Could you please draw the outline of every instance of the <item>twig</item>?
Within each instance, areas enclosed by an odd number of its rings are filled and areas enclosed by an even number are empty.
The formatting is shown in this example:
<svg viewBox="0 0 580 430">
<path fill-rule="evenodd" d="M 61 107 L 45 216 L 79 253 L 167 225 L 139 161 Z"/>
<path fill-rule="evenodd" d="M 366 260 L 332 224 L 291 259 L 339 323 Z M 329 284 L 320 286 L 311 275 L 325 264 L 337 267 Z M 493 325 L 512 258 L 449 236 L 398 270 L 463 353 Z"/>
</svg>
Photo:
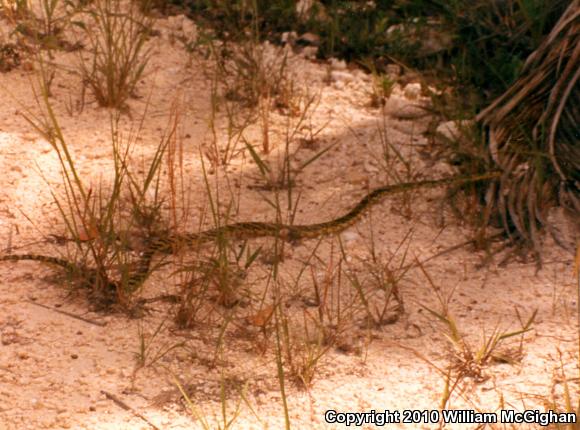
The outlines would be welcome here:
<svg viewBox="0 0 580 430">
<path fill-rule="evenodd" d="M 105 395 L 109 399 L 111 400 L 120 407 L 125 410 L 131 412 L 135 416 L 139 418 L 156 430 L 161 430 L 161 429 L 149 421 L 145 416 L 138 412 L 116 396 L 106 391 L 102 390 L 101 389 L 101 393 Z"/>
<path fill-rule="evenodd" d="M 102 327 L 106 326 L 107 324 L 106 322 L 102 322 L 93 320 L 65 311 L 52 307 L 30 300 L 26 302 L 35 305 L 64 315 L 84 322 Z"/>
<path fill-rule="evenodd" d="M 442 256 L 460 249 L 466 246 L 477 243 L 477 239 L 472 239 L 461 243 L 454 245 L 428 257 L 420 262 L 420 265 Z M 417 264 L 418 263 L 414 262 L 402 267 L 403 270 L 405 270 Z M 502 233 L 494 235 L 487 239 L 492 240 L 501 237 Z"/>
<path fill-rule="evenodd" d="M 14 225 L 11 225 L 9 231 L 8 244 L 6 248 L 6 251 L 9 255 L 12 251 L 12 247 L 13 229 Z"/>
<path fill-rule="evenodd" d="M 138 301 L 139 304 L 148 304 L 161 301 L 163 302 L 176 304 L 174 303 L 179 303 L 180 299 L 181 298 L 177 295 L 173 294 L 163 294 L 161 295 L 149 298 L 140 298 Z"/>
</svg>

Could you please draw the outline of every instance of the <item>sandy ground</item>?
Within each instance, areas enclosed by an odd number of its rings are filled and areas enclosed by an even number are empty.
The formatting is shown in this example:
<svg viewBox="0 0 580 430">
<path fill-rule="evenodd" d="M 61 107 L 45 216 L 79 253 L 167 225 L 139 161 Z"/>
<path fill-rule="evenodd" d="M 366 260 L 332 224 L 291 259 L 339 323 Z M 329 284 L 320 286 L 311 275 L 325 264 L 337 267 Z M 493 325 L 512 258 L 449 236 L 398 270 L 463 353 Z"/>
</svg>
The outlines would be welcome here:
<svg viewBox="0 0 580 430">
<path fill-rule="evenodd" d="M 220 331 L 215 316 L 187 330 L 178 330 L 172 320 L 175 310 L 169 304 L 155 303 L 145 317 L 132 319 L 122 314 L 94 312 L 83 294 L 71 294 L 54 269 L 35 262 L 0 263 L 0 429 L 152 429 L 182 429 L 223 428 L 222 404 L 233 429 L 284 428 L 283 403 L 276 369 L 275 336 L 262 337 L 260 330 L 243 322 L 258 311 L 253 303 L 232 313 L 233 325 L 225 333 L 221 356 L 215 347 Z M 515 258 L 500 266 L 504 252 L 481 268 L 485 254 L 468 246 L 433 259 L 424 266 L 436 289 L 419 268 L 413 268 L 398 282 L 405 309 L 401 317 L 378 328 L 365 329 L 358 315 L 342 336 L 342 348 L 332 347 L 321 357 L 311 388 L 304 390 L 287 380 L 286 395 L 293 429 L 347 428 L 342 424 L 325 424 L 325 412 L 332 409 L 345 412 L 438 410 L 444 397 L 446 372 L 454 357 L 445 326 L 424 307 L 441 311 L 436 292 L 449 299 L 449 312 L 474 352 L 497 330 L 514 331 L 537 310 L 535 322 L 526 336 L 510 339 L 504 347 L 523 352 L 518 362 L 485 365 L 482 378 L 464 377 L 453 390 L 447 408 L 492 412 L 502 410 L 548 409 L 554 400 L 563 408 L 563 381 L 568 381 L 573 401 L 578 398 L 576 299 L 572 255 L 562 252 L 548 236 L 542 251 L 544 264 L 538 272 L 534 261 Z M 417 85 L 396 86 L 384 110 L 368 107 L 373 82 L 361 72 L 336 65 L 329 76 L 328 67 L 291 54 L 288 65 L 299 87 L 318 97 L 315 108 L 290 144 L 293 149 L 316 133 L 314 143 L 298 151 L 292 165 L 298 166 L 331 144 L 331 149 L 296 176 L 295 190 L 301 193 L 295 223 L 306 224 L 332 219 L 350 209 L 369 189 L 392 180 L 389 169 L 402 169 L 400 164 L 383 167 L 380 133 L 387 131 L 389 141 L 408 158 L 414 179 L 440 177 L 451 170 L 431 159 L 429 141 L 422 135 L 429 121 L 415 105 L 424 102 Z M 54 150 L 29 125 L 22 114 L 39 112 L 32 91 L 36 74 L 21 68 L 0 75 L 0 249 L 60 255 L 64 247 L 46 242 L 50 234 L 62 234 L 64 230 L 51 192 L 62 193 L 60 170 Z M 146 76 L 138 86 L 139 99 L 132 99 L 120 126 L 127 134 L 146 115 L 132 157 L 137 166 L 150 158 L 168 125 L 172 105 L 178 102 L 192 226 L 196 226 L 208 205 L 200 155 L 210 149 L 213 136 L 209 127 L 211 82 L 203 76 L 209 64 L 194 54 L 186 54 L 176 38 L 185 34 L 182 16 L 156 21 L 160 35 L 150 41 L 154 53 Z M 471 238 L 471 230 L 441 205 L 442 191 L 422 191 L 407 197 L 387 200 L 342 235 L 346 265 L 362 279 L 369 276 L 373 242 L 380 262 L 393 266 L 427 258 Z M 83 180 L 94 187 L 111 179 L 110 111 L 98 107 L 89 95 L 82 112 L 69 112 L 82 93 L 78 76 L 59 68 L 53 86 L 52 102 Z M 265 183 L 247 151 L 238 151 L 227 167 L 210 168 L 210 186 L 220 191 L 224 206 L 232 199 L 238 204 L 235 220 L 275 221 L 275 213 L 265 199 L 273 199 L 275 192 L 259 186 Z M 289 289 L 306 263 L 309 275 L 301 278 L 295 299 L 287 302 L 287 311 L 299 320 L 317 312 L 311 305 L 313 279 L 338 281 L 333 272 L 340 257 L 337 237 L 322 240 L 315 260 L 305 263 L 319 241 L 307 240 L 286 246 L 279 274 Z M 289 117 L 272 111 L 269 132 L 273 152 L 267 158 L 275 167 L 283 148 Z M 167 269 L 154 274 L 143 287 L 143 297 L 175 291 L 181 278 Z M 259 295 L 271 266 L 261 258 L 241 282 L 251 298 Z M 247 128 L 245 136 L 256 148 L 262 144 L 260 122 Z M 137 365 L 141 332 L 149 345 L 145 368 Z M 225 146 L 227 122 L 223 111 L 218 114 L 218 141 Z M 188 408 L 176 389 L 176 380 L 186 387 L 195 412 Z M 438 428 L 437 423 L 408 424 L 394 423 L 386 428 Z M 76 53 L 61 53 L 55 59 L 56 64 L 73 64 Z M 352 287 L 342 278 L 344 301 L 353 296 Z M 250 245 L 271 248 L 273 240 L 261 238 Z M 98 325 L 72 318 L 53 309 L 85 317 Z M 476 428 L 469 424 L 455 424 L 446 428 Z M 227 400 L 221 401 L 222 386 Z"/>
</svg>

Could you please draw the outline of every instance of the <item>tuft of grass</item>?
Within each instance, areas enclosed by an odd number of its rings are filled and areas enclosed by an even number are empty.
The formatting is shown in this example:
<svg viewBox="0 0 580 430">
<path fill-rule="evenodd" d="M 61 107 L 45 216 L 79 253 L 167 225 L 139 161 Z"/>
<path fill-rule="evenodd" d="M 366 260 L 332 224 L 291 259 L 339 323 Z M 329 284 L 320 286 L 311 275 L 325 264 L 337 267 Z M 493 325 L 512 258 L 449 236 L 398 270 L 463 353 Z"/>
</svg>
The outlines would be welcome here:
<svg viewBox="0 0 580 430">
<path fill-rule="evenodd" d="M 325 330 L 321 327 L 316 325 L 312 328 L 310 317 L 305 311 L 303 314 L 303 318 L 300 324 L 290 321 L 283 308 L 279 308 L 280 310 L 279 318 L 276 322 L 280 330 L 285 367 L 287 368 L 287 374 L 296 385 L 303 390 L 309 388 L 312 384 L 318 371 L 322 359 L 331 349 L 331 345 L 325 341 Z"/>
<path fill-rule="evenodd" d="M 457 378 L 471 377 L 480 382 L 485 380 L 484 368 L 493 362 L 512 363 L 520 360 L 523 355 L 523 335 L 531 330 L 537 314 L 537 310 L 525 321 L 520 317 L 519 312 L 515 311 L 521 325 L 520 329 L 513 331 L 505 331 L 496 326 L 489 335 L 484 333 L 480 344 L 475 346 L 467 340 L 460 330 L 456 320 L 450 311 L 449 306 L 454 290 L 446 297 L 440 291 L 422 265 L 418 264 L 432 289 L 435 293 L 442 310 L 436 311 L 424 305 L 420 306 L 445 326 L 444 336 L 450 343 L 453 349 L 454 362 L 451 367 L 457 374 Z M 518 347 L 514 349 L 501 348 L 505 341 L 515 337 L 520 337 L 520 342 Z"/>
<path fill-rule="evenodd" d="M 369 261 L 363 260 L 363 269 L 364 277 L 359 276 L 353 267 L 346 272 L 350 283 L 357 294 L 365 316 L 365 327 L 370 328 L 376 328 L 396 322 L 404 310 L 404 305 L 401 292 L 400 284 L 405 278 L 407 273 L 411 266 L 405 264 L 412 231 L 409 231 L 396 248 L 385 260 L 379 256 L 375 244 L 374 237 L 371 238 L 370 257 Z M 392 306 L 394 300 L 397 304 Z"/>
<path fill-rule="evenodd" d="M 307 143 L 313 139 L 315 135 L 321 132 L 322 128 L 313 133 L 312 129 L 310 139 L 297 139 L 318 105 L 319 96 L 305 94 L 300 96 L 300 100 L 297 104 L 300 113 L 294 118 L 287 118 L 283 152 L 278 156 L 276 165 L 258 152 L 254 146 L 250 144 L 248 140 L 244 138 L 244 143 L 264 182 L 259 188 L 266 190 L 288 190 L 291 195 L 291 190 L 296 183 L 297 176 L 310 165 L 316 161 L 332 148 L 332 144 L 317 152 L 312 156 L 297 166 L 293 162 L 299 151 L 303 150 Z M 268 135 L 268 126 L 263 123 L 263 137 Z M 265 155 L 269 153 L 263 150 L 268 149 L 263 146 L 262 151 Z"/>
<path fill-rule="evenodd" d="M 232 25 L 228 30 L 229 37 L 224 33 L 206 30 L 196 44 L 199 49 L 205 49 L 213 60 L 215 67 L 214 73 L 220 77 L 220 81 L 224 87 L 224 95 L 226 99 L 236 101 L 247 107 L 256 108 L 265 100 L 275 100 L 289 83 L 287 73 L 287 58 L 282 49 L 264 41 L 262 32 L 260 15 L 262 10 L 256 0 L 248 2 L 244 1 L 236 2 L 239 7 L 233 6 L 240 21 Z M 213 6 L 216 10 L 220 10 L 228 14 L 231 10 L 225 1 Z"/>
<path fill-rule="evenodd" d="M 125 138 L 119 128 L 120 114 L 116 112 L 111 115 L 111 141 L 113 164 L 111 183 L 106 186 L 88 184 L 79 171 L 72 150 L 67 141 L 49 98 L 46 77 L 41 70 L 40 83 L 36 97 L 40 113 L 27 112 L 25 119 L 48 141 L 57 157 L 61 171 L 63 192 L 51 191 L 66 232 L 64 240 L 71 244 L 74 264 L 79 268 L 82 286 L 89 288 L 89 295 L 100 307 L 120 306 L 129 311 L 132 307 L 132 298 L 139 290 L 153 268 L 150 261 L 144 262 L 142 257 L 135 255 L 135 251 L 146 251 L 146 249 L 135 249 L 137 236 L 151 237 L 159 227 L 161 200 L 159 192 L 159 177 L 161 162 L 168 143 L 165 138 L 160 141 L 156 152 L 146 171 L 144 180 L 140 180 L 131 172 L 129 160 L 132 147 L 142 125 L 140 124 L 135 136 Z"/>
<path fill-rule="evenodd" d="M 232 409 L 226 393 L 227 378 L 223 371 L 220 373 L 220 409 L 219 414 L 212 414 L 214 418 L 210 418 L 208 413 L 200 408 L 194 401 L 184 386 L 174 374 L 173 379 L 175 384 L 178 388 L 191 414 L 199 423 L 203 430 L 227 430 L 236 428 L 236 422 L 242 412 L 242 408 L 245 404 L 259 421 L 259 418 L 251 405 L 245 393 L 245 388 L 239 389 L 239 398 Z"/>
<path fill-rule="evenodd" d="M 210 97 L 211 111 L 209 121 L 209 125 L 212 135 L 211 144 L 205 149 L 203 154 L 209 162 L 212 171 L 216 169 L 220 166 L 228 165 L 234 157 L 240 154 L 239 145 L 243 139 L 244 131 L 252 124 L 253 120 L 252 115 L 244 115 L 243 111 L 236 102 L 220 97 L 221 85 L 222 80 L 219 74 L 216 73 L 209 77 L 211 81 L 211 92 Z M 226 140 L 225 144 L 221 144 L 221 138 L 219 131 L 220 111 L 224 111 L 226 124 Z"/>
<path fill-rule="evenodd" d="M 136 366 L 134 374 L 140 369 L 149 366 L 153 366 L 175 349 L 183 347 L 186 343 L 182 342 L 173 343 L 171 342 L 164 342 L 161 346 L 157 346 L 155 343 L 161 336 L 166 325 L 166 320 L 163 320 L 155 329 L 152 333 L 146 333 L 142 323 L 139 321 L 137 331 L 139 342 L 139 346 L 138 350 L 135 354 Z"/>
<path fill-rule="evenodd" d="M 284 358 L 284 373 L 299 389 L 309 389 L 320 372 L 321 366 L 327 354 L 335 348 L 345 352 L 361 353 L 357 346 L 352 344 L 352 320 L 356 311 L 356 296 L 345 288 L 344 281 L 343 256 L 339 253 L 339 259 L 335 257 L 337 253 L 331 248 L 329 259 L 325 261 L 316 254 L 323 241 L 319 241 L 302 267 L 298 275 L 290 285 L 279 279 L 274 290 L 281 303 L 277 308 L 274 322 L 281 349 L 280 353 Z M 305 290 L 300 290 L 300 279 L 309 271 L 312 294 L 302 299 L 305 306 L 300 315 L 290 312 L 284 304 L 287 301 L 292 301 Z M 286 291 L 291 291 L 294 298 L 288 297 Z"/>
<path fill-rule="evenodd" d="M 296 11 L 296 0 L 291 0 L 202 0 L 190 4 L 192 11 L 202 26 L 214 32 L 217 37 L 223 40 L 240 40 L 256 35 L 248 32 L 249 29 L 259 30 L 260 40 L 269 39 L 283 31 L 289 31 L 297 28 L 298 18 Z"/>
<path fill-rule="evenodd" d="M 255 41 L 249 41 L 240 45 L 232 46 L 229 51 L 222 51 L 222 58 L 220 62 L 220 75 L 230 77 L 226 81 L 225 98 L 237 101 L 248 107 L 255 107 L 262 103 L 267 103 L 275 98 L 282 92 L 283 86 L 287 84 L 287 57 L 280 49 L 268 44 L 259 44 Z"/>
<path fill-rule="evenodd" d="M 373 82 L 372 91 L 370 94 L 370 100 L 369 105 L 376 108 L 384 106 L 385 102 L 390 96 L 396 83 L 396 82 L 391 76 L 374 71 L 372 74 L 372 84 Z"/>
<path fill-rule="evenodd" d="M 141 13 L 133 3 L 127 5 L 120 0 L 96 0 L 87 6 L 86 12 L 90 18 L 90 22 L 86 24 L 82 21 L 73 21 L 77 27 L 81 28 L 88 41 L 88 47 L 90 54 L 90 60 L 85 60 L 83 56 L 79 55 L 80 70 L 84 83 L 89 87 L 100 106 L 120 109 L 125 108 L 128 99 L 136 95 L 136 87 L 143 76 L 151 54 L 151 49 L 146 46 L 152 27 L 152 19 Z"/>
<path fill-rule="evenodd" d="M 224 233 L 217 238 L 209 255 L 202 255 L 200 249 L 193 247 L 196 254 L 194 261 L 181 267 L 177 272 L 184 275 L 180 295 L 180 305 L 174 318 L 179 327 L 191 327 L 219 309 L 226 310 L 222 319 L 227 321 L 229 309 L 234 312 L 237 305 L 245 300 L 242 293 L 247 271 L 254 263 L 262 248 L 251 250 L 247 243 L 243 243 L 241 247 L 236 247 L 231 237 Z M 206 194 L 208 198 L 209 211 L 214 227 L 218 228 L 227 224 L 232 217 L 236 206 L 232 199 L 223 209 L 219 185 L 219 174 L 215 171 L 215 192 L 210 182 L 211 178 L 202 159 L 203 174 Z M 213 302 L 215 306 L 208 306 L 208 302 Z"/>
<path fill-rule="evenodd" d="M 12 22 L 23 19 L 29 17 L 30 13 L 30 6 L 28 0 L 0 0 L 0 14 L 7 19 Z"/>
<path fill-rule="evenodd" d="M 371 138 L 367 140 L 362 138 L 354 130 L 350 129 L 352 136 L 365 148 L 375 161 L 383 177 L 382 184 L 411 182 L 416 180 L 420 174 L 417 168 L 417 163 L 413 161 L 414 152 L 408 154 L 405 147 L 399 147 L 391 142 L 389 135 L 389 126 L 386 112 L 382 108 L 381 116 L 377 119 L 374 132 Z M 397 211 L 407 218 L 410 218 L 413 212 L 413 198 L 415 193 L 406 191 L 394 197 L 398 204 L 393 205 Z"/>
<path fill-rule="evenodd" d="M 349 272 L 348 265 L 345 261 L 344 249 L 341 247 L 338 260 L 335 256 L 334 246 L 332 246 L 325 261 L 316 255 L 317 247 L 312 252 L 315 262 L 310 264 L 310 269 L 313 297 L 310 301 L 316 307 L 314 315 L 310 316 L 312 323 L 322 336 L 323 345 L 335 347 L 342 352 L 347 353 L 361 354 L 362 350 L 355 340 L 357 336 L 355 332 L 356 327 L 354 323 L 359 310 L 359 297 L 357 291 L 344 284 L 345 280 L 349 281 Z M 323 267 L 317 267 L 319 262 Z"/>
</svg>

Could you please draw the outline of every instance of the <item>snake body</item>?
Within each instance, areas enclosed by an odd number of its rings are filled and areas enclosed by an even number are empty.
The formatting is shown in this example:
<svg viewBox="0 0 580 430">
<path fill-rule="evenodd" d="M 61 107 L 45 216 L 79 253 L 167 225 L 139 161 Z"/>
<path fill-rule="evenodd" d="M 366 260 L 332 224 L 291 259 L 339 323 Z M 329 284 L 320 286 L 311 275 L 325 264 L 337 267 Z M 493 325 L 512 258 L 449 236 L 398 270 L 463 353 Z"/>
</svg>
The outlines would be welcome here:
<svg viewBox="0 0 580 430">
<path fill-rule="evenodd" d="M 183 235 L 170 235 L 166 237 L 152 239 L 149 247 L 157 252 L 172 253 L 176 247 L 189 246 L 193 244 L 215 241 L 220 237 L 227 237 L 237 239 L 249 239 L 263 237 L 278 237 L 283 240 L 292 241 L 334 234 L 341 232 L 358 221 L 368 209 L 387 196 L 419 189 L 435 188 L 450 185 L 460 185 L 468 183 L 478 182 L 497 178 L 501 176 L 501 171 L 492 171 L 486 173 L 468 176 L 454 176 L 442 179 L 410 182 L 384 186 L 376 189 L 367 194 L 350 211 L 338 218 L 325 222 L 303 225 L 261 222 L 242 222 L 229 224 L 197 233 L 191 233 Z"/>
<path fill-rule="evenodd" d="M 146 248 L 137 263 L 137 267 L 125 282 L 130 291 L 141 285 L 149 275 L 151 262 L 156 253 L 173 253 L 177 250 L 197 244 L 215 241 L 222 236 L 234 239 L 249 239 L 263 237 L 276 237 L 283 240 L 290 241 L 317 237 L 339 233 L 358 221 L 369 208 L 387 196 L 418 189 L 426 189 L 452 185 L 456 186 L 498 178 L 502 175 L 498 170 L 469 176 L 456 176 L 435 180 L 427 180 L 389 185 L 375 189 L 364 197 L 347 213 L 330 221 L 313 224 L 301 225 L 261 222 L 240 222 L 226 225 L 203 231 L 198 233 L 176 234 L 160 237 L 148 238 Z M 87 279 L 96 274 L 96 269 L 88 268 L 61 258 L 35 254 L 8 254 L 0 257 L 0 261 L 13 261 L 30 260 L 62 267 L 65 271 L 75 273 L 85 272 Z"/>
</svg>

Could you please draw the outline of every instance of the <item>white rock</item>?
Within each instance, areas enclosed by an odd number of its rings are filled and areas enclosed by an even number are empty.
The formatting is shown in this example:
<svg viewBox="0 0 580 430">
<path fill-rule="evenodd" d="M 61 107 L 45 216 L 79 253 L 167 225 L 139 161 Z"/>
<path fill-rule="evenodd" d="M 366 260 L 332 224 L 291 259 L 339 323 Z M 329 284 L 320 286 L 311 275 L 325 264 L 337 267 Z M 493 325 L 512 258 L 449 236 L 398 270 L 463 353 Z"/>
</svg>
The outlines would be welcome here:
<svg viewBox="0 0 580 430">
<path fill-rule="evenodd" d="M 372 77 L 370 74 L 366 73 L 361 70 L 356 69 L 351 71 L 351 73 L 356 81 L 361 82 L 367 83 L 372 81 Z"/>
<path fill-rule="evenodd" d="M 296 32 L 292 31 L 290 32 L 286 32 L 282 33 L 281 40 L 281 42 L 285 44 L 289 44 L 293 45 L 298 37 Z"/>
<path fill-rule="evenodd" d="M 302 49 L 302 55 L 307 59 L 315 59 L 318 51 L 318 47 L 314 46 L 307 46 Z"/>
<path fill-rule="evenodd" d="M 368 173 L 378 173 L 379 171 L 378 167 L 368 161 L 365 161 L 364 164 L 364 170 Z"/>
<path fill-rule="evenodd" d="M 298 0 L 296 4 L 296 11 L 297 13 L 301 18 L 306 16 L 310 11 L 312 8 L 314 4 L 314 0 Z"/>
<path fill-rule="evenodd" d="M 341 81 L 345 83 L 351 82 L 353 79 L 353 77 L 351 73 L 340 71 L 333 71 L 332 74 L 332 79 L 336 81 Z"/>
<path fill-rule="evenodd" d="M 320 46 L 320 38 L 317 34 L 307 32 L 299 36 L 298 41 L 302 42 L 304 44 L 316 46 Z"/>
<path fill-rule="evenodd" d="M 333 69 L 336 70 L 345 70 L 347 69 L 347 65 L 345 61 L 343 60 L 338 59 L 334 58 L 331 58 L 330 62 Z"/>
<path fill-rule="evenodd" d="M 193 21 L 188 18 L 184 16 L 183 17 L 181 29 L 181 30 L 184 36 L 188 39 L 196 39 L 198 34 L 198 32 L 197 27 Z"/>
<path fill-rule="evenodd" d="M 392 128 L 406 135 L 411 136 L 416 136 L 421 135 L 428 130 L 428 122 L 424 121 L 393 121 L 391 124 Z"/>
<path fill-rule="evenodd" d="M 346 231 L 342 233 L 342 239 L 346 242 L 352 242 L 357 240 L 361 237 L 360 236 L 358 233 L 351 231 Z"/>
<path fill-rule="evenodd" d="M 392 96 L 387 99 L 385 105 L 385 112 L 390 116 L 394 118 L 401 119 L 414 119 L 423 117 L 429 114 L 423 109 L 421 105 L 416 103 L 409 103 L 406 99 L 398 97 L 392 95 Z"/>
<path fill-rule="evenodd" d="M 441 135 L 448 139 L 453 140 L 457 139 L 462 134 L 461 130 L 468 127 L 472 125 L 472 121 L 463 120 L 465 121 L 449 121 L 441 123 L 436 129 L 436 133 Z"/>
<path fill-rule="evenodd" d="M 407 85 L 406 86 L 404 90 L 405 97 L 411 100 L 415 100 L 420 97 L 421 93 L 421 84 L 419 83 L 411 83 Z"/>
</svg>

